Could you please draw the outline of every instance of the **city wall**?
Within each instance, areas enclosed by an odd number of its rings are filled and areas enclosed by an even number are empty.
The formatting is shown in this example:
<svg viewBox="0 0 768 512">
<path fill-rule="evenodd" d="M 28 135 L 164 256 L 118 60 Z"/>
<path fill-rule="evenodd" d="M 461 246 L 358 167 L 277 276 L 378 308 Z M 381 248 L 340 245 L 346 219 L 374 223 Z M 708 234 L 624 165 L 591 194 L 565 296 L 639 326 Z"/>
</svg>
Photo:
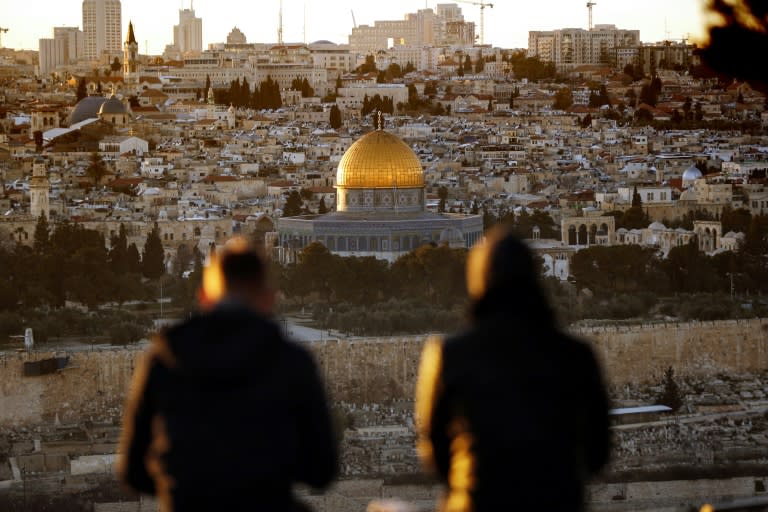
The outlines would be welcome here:
<svg viewBox="0 0 768 512">
<path fill-rule="evenodd" d="M 54 422 L 65 424 L 87 421 L 98 422 L 116 421 L 121 415 L 123 402 L 133 370 L 144 352 L 138 347 L 55 352 L 9 352 L 0 355 L 0 427 L 20 426 Z M 704 378 L 720 374 L 757 373 L 768 369 L 768 319 L 732 321 L 653 324 L 585 328 L 574 331 L 577 336 L 590 340 L 605 366 L 608 381 L 615 386 L 638 383 L 658 382 L 664 369 L 672 365 L 677 375 Z M 309 344 L 315 353 L 333 399 L 350 403 L 384 403 L 412 398 L 423 336 L 385 338 L 354 338 L 313 342 Z M 70 361 L 66 367 L 51 374 L 33 377 L 24 376 L 23 362 L 68 355 Z"/>
</svg>

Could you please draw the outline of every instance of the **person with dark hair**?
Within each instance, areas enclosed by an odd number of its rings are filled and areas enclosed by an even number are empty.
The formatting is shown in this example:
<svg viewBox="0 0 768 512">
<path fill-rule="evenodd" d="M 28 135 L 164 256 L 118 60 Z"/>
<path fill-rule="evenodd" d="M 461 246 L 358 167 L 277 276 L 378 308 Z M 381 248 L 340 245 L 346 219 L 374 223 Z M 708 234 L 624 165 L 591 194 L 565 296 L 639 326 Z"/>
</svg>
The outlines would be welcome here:
<svg viewBox="0 0 768 512">
<path fill-rule="evenodd" d="M 467 285 L 471 303 L 471 326 L 464 332 L 446 340 L 430 339 L 425 346 L 419 370 L 416 401 L 416 421 L 419 453 L 423 461 L 448 486 L 441 510 L 451 512 L 512 510 L 583 511 L 585 482 L 607 463 L 609 452 L 608 404 L 599 367 L 589 346 L 557 330 L 550 308 L 537 281 L 534 260 L 529 249 L 504 228 L 495 228 L 469 254 L 467 264 Z"/>
<path fill-rule="evenodd" d="M 321 489 L 329 486 L 337 472 L 337 448 L 324 389 L 315 363 L 308 351 L 286 340 L 271 316 L 275 292 L 268 287 L 265 264 L 258 253 L 238 243 L 227 248 L 220 260 L 213 258 L 204 277 L 203 295 L 209 308 L 157 337 L 136 372 L 125 414 L 118 464 L 118 478 L 135 491 L 157 495 L 163 511 L 216 510 L 238 511 L 243 510 L 283 511 L 302 510 L 303 506 L 293 497 L 292 484 L 300 482 Z"/>
</svg>

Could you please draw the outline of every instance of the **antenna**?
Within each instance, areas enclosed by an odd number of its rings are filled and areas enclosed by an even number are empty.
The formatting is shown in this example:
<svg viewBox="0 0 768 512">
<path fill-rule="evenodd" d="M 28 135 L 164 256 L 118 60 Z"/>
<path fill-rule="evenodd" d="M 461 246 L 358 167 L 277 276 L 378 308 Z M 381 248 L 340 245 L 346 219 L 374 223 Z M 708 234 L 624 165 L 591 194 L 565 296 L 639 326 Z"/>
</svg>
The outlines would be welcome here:
<svg viewBox="0 0 768 512">
<path fill-rule="evenodd" d="M 306 32 L 306 1 L 303 6 L 303 42 L 306 46 L 307 43 Z"/>
<path fill-rule="evenodd" d="M 280 0 L 279 15 L 278 39 L 278 45 L 282 46 L 283 44 L 283 21 L 282 17 L 283 13 L 283 5 L 282 0 Z"/>
</svg>

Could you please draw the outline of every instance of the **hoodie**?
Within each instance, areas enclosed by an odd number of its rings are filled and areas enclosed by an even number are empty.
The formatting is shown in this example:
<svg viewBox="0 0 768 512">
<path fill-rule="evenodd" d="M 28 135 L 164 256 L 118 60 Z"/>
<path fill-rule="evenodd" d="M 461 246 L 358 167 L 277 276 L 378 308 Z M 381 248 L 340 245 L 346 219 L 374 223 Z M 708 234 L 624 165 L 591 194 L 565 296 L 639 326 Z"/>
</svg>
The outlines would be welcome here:
<svg viewBox="0 0 768 512">
<path fill-rule="evenodd" d="M 245 509 L 288 510 L 292 508 L 292 484 L 302 482 L 317 488 L 325 488 L 336 475 L 337 453 L 325 393 L 313 359 L 305 349 L 285 340 L 276 323 L 240 305 L 227 304 L 173 327 L 155 341 L 135 374 L 133 389 L 126 408 L 119 474 L 122 481 L 135 490 L 157 495 L 171 511 L 198 509 L 207 497 L 215 497 L 215 509 L 223 505 L 221 499 L 231 500 L 230 508 L 242 502 Z M 263 507 L 254 507 L 253 498 Z"/>
</svg>

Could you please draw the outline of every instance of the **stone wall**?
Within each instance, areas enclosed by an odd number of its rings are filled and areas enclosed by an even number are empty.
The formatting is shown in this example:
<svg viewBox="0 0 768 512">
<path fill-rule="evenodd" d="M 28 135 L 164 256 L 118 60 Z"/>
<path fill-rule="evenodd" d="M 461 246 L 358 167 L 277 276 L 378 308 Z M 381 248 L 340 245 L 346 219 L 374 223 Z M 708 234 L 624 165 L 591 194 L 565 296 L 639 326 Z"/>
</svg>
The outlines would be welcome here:
<svg viewBox="0 0 768 512">
<path fill-rule="evenodd" d="M 52 352 L 21 352 L 0 354 L 0 427 L 57 422 L 68 424 L 86 421 L 109 422 L 119 419 L 132 372 L 143 353 L 142 347 Z M 768 368 L 768 319 L 733 321 L 655 324 L 585 328 L 575 331 L 576 335 L 591 341 L 604 363 L 608 380 L 612 386 L 657 382 L 665 368 L 673 366 L 677 375 L 701 378 L 723 374 L 758 373 Z M 328 340 L 309 343 L 317 358 L 334 401 L 350 403 L 386 403 L 412 399 L 420 353 L 425 336 Z M 35 377 L 23 377 L 23 363 L 63 355 L 69 356 L 69 366 L 52 374 Z"/>
<path fill-rule="evenodd" d="M 758 373 L 768 368 L 768 319 L 753 319 L 710 322 L 671 323 L 597 327 L 575 330 L 574 334 L 592 342 L 604 365 L 608 380 L 612 386 L 653 382 L 658 382 L 667 367 L 672 366 L 677 375 L 697 378 L 710 377 L 721 374 Z"/>
<path fill-rule="evenodd" d="M 0 359 L 0 426 L 15 426 L 57 422 L 71 424 L 87 421 L 103 421 L 119 417 L 122 413 L 122 407 L 128 385 L 136 363 L 144 352 L 136 348 L 129 349 L 88 350 L 61 352 L 4 353 Z M 35 361 L 64 355 L 69 356 L 67 367 L 52 374 L 27 378 L 23 373 L 23 362 Z"/>
</svg>

